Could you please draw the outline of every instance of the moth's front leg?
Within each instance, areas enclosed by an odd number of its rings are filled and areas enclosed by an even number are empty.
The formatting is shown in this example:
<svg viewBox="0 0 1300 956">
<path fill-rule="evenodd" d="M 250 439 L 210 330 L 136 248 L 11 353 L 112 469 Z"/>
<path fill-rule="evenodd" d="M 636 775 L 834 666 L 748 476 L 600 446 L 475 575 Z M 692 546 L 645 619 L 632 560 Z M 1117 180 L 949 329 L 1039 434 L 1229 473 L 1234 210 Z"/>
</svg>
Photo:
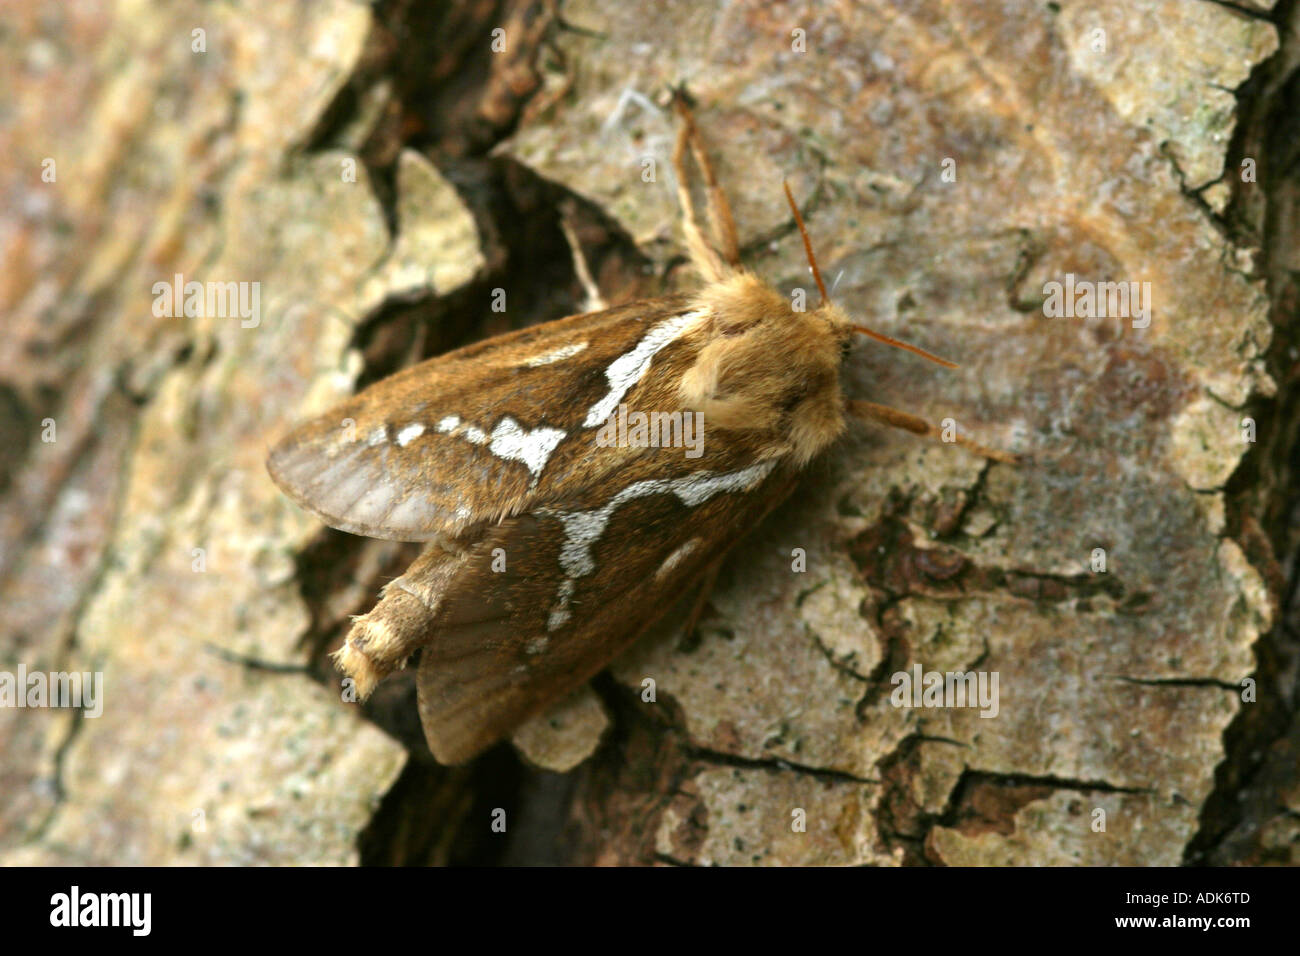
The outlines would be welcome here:
<svg viewBox="0 0 1300 956">
<path fill-rule="evenodd" d="M 437 543 L 431 543 L 403 574 L 386 585 L 377 604 L 369 613 L 356 617 L 343 646 L 332 655 L 338 668 L 355 683 L 356 692 L 363 699 L 369 696 L 379 681 L 396 669 L 403 667 L 411 654 L 429 639 L 449 581 L 458 573 L 469 558 L 468 551 L 452 551 Z"/>
</svg>

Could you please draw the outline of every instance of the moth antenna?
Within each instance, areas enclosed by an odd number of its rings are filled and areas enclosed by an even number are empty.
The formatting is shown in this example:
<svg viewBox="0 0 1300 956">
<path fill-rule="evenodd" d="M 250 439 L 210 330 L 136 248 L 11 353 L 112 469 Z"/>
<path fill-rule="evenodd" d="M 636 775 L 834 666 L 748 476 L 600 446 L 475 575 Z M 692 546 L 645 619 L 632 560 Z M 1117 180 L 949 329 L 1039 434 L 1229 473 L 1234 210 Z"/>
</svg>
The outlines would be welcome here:
<svg viewBox="0 0 1300 956">
<path fill-rule="evenodd" d="M 789 204 L 791 208 L 802 239 L 806 254 L 809 263 L 821 297 L 821 304 L 829 303 L 829 297 L 813 253 L 811 242 L 802 217 L 787 181 L 783 179 L 783 187 Z"/>
<path fill-rule="evenodd" d="M 947 368 L 952 369 L 959 368 L 957 364 L 910 344 L 875 331 L 863 325 L 852 325 L 853 330 L 883 343 L 911 352 Z"/>
<path fill-rule="evenodd" d="M 805 224 L 787 181 L 783 179 L 783 185 L 787 199 L 797 224 L 809 263 L 821 296 L 821 304 L 829 303 L 829 297 L 817 264 Z M 957 364 L 912 345 L 875 331 L 863 325 L 853 325 L 854 330 L 883 343 L 911 352 L 950 369 L 959 368 Z M 838 275 L 835 283 L 838 285 Z"/>
</svg>

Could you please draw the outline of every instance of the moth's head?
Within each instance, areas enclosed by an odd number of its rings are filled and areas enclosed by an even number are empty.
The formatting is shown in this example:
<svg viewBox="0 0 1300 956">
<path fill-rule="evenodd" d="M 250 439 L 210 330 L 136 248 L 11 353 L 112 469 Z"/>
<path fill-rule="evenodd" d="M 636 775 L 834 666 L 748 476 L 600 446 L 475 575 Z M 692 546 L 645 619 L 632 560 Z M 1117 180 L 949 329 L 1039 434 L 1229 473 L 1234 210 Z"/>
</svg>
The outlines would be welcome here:
<svg viewBox="0 0 1300 956">
<path fill-rule="evenodd" d="M 738 272 L 731 277 L 707 286 L 697 296 L 694 306 L 709 317 L 701 329 L 699 347 L 679 383 L 679 397 L 687 408 L 703 413 L 706 427 L 762 435 L 773 453 L 791 454 L 802 465 L 837 437 L 845 425 L 839 375 L 844 337 L 852 333 L 839 318 L 820 311 L 794 311 L 788 298 L 750 273 Z"/>
<path fill-rule="evenodd" d="M 788 298 L 751 274 L 737 270 L 708 284 L 697 296 L 693 307 L 709 316 L 699 331 L 698 348 L 678 384 L 679 397 L 686 408 L 704 413 L 706 426 L 764 435 L 771 454 L 789 454 L 802 465 L 828 445 L 845 429 L 844 404 L 838 373 L 852 337 L 858 332 L 948 365 L 952 364 L 856 323 L 828 298 L 802 219 L 786 186 L 821 298 L 820 304 L 812 310 L 795 310 Z"/>
<path fill-rule="evenodd" d="M 846 357 L 855 335 L 855 323 L 845 312 L 836 305 L 828 301 L 822 301 L 810 314 L 813 319 L 827 327 L 839 345 L 842 358 Z"/>
</svg>

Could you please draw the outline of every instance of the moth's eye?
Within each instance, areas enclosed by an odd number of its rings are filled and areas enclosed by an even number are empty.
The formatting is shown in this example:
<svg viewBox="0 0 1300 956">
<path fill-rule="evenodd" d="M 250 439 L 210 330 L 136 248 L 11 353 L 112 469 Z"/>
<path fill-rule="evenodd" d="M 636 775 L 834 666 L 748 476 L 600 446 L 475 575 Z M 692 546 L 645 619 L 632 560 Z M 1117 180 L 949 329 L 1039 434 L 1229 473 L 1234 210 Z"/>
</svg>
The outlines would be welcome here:
<svg viewBox="0 0 1300 956">
<path fill-rule="evenodd" d="M 846 338 L 841 344 L 840 348 L 841 356 L 841 361 L 847 361 L 851 351 L 851 340 Z"/>
</svg>

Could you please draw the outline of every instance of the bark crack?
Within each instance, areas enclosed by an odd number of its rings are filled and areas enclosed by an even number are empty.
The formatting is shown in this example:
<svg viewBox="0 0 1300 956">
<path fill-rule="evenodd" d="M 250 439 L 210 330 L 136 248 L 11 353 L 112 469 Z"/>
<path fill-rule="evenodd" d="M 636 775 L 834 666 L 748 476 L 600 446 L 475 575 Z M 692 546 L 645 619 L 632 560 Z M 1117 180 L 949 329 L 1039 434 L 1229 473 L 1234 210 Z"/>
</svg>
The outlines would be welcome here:
<svg viewBox="0 0 1300 956">
<path fill-rule="evenodd" d="M 685 748 L 685 752 L 693 759 L 706 763 L 743 769 L 763 770 L 770 772 L 787 772 L 800 774 L 831 782 L 867 785 L 878 785 L 881 781 L 877 779 L 863 778 L 847 772 L 802 764 L 782 758 L 750 758 L 689 744 Z"/>
</svg>

